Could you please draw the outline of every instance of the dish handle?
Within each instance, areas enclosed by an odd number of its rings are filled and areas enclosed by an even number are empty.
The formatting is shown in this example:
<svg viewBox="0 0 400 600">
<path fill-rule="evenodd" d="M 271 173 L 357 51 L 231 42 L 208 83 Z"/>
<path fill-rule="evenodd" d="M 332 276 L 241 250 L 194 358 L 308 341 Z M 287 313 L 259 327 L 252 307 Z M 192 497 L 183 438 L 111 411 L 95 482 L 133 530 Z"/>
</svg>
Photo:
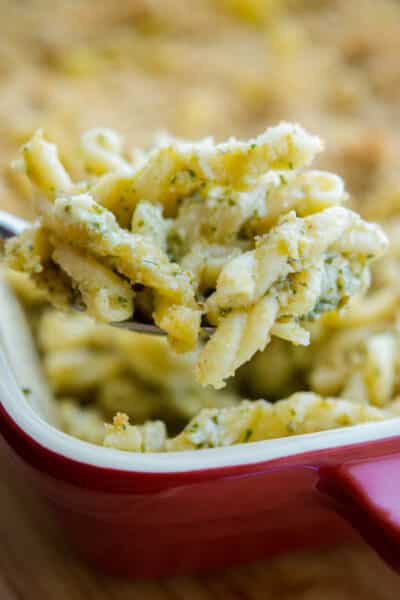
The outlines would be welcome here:
<svg viewBox="0 0 400 600">
<path fill-rule="evenodd" d="M 391 455 L 361 462 L 343 464 L 339 466 L 321 468 L 319 482 L 317 486 L 320 492 L 329 497 L 335 510 L 351 524 L 391 567 L 400 572 L 400 455 Z"/>
</svg>

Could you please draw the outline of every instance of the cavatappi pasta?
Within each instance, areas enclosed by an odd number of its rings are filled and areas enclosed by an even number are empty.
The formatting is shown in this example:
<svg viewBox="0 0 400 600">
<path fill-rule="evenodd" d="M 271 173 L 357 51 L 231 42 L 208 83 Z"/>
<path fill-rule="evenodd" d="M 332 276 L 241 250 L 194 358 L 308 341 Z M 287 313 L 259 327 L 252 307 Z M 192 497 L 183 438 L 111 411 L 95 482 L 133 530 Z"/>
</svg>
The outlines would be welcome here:
<svg viewBox="0 0 400 600">
<path fill-rule="evenodd" d="M 168 334 L 169 342 L 176 352 L 194 353 L 194 371 L 199 384 L 222 388 L 238 368 L 267 346 L 272 336 L 306 347 L 310 343 L 307 323 L 326 313 L 342 309 L 352 298 L 365 292 L 369 283 L 369 265 L 386 252 L 387 240 L 379 226 L 366 222 L 346 206 L 347 196 L 342 179 L 331 173 L 309 168 L 315 156 L 322 148 L 322 142 L 297 125 L 282 123 L 248 141 L 230 140 L 217 144 L 210 137 L 198 142 L 188 142 L 161 135 L 152 148 L 136 153 L 134 160 L 125 158 L 119 136 L 109 129 L 93 129 L 82 136 L 81 153 L 87 177 L 75 183 L 61 162 L 56 146 L 46 140 L 40 130 L 24 146 L 15 167 L 27 175 L 35 187 L 40 218 L 33 226 L 6 244 L 7 266 L 29 274 L 40 290 L 45 290 L 55 307 L 64 309 L 79 303 L 98 321 L 109 323 L 131 318 L 135 314 L 153 321 Z M 215 327 L 212 337 L 202 344 L 201 326 L 205 322 Z M 93 377 L 114 367 L 111 360 L 103 369 L 100 355 L 97 368 L 89 369 Z M 52 366 L 63 372 L 62 358 Z M 77 381 L 66 369 L 65 379 Z M 84 359 L 76 356 L 77 366 Z"/>
</svg>

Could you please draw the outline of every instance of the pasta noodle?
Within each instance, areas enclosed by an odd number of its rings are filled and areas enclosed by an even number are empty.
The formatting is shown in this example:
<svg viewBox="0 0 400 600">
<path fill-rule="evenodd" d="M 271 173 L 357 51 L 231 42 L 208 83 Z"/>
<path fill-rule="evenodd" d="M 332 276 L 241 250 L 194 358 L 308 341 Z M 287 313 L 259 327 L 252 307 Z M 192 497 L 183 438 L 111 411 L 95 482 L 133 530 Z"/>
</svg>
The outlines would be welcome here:
<svg viewBox="0 0 400 600">
<path fill-rule="evenodd" d="M 139 154 L 131 164 L 124 158 L 121 140 L 113 130 L 96 129 L 83 134 L 81 146 L 84 167 L 93 176 L 73 184 L 54 148 L 39 131 L 22 149 L 22 166 L 41 194 L 37 202 L 40 219 L 34 228 L 6 245 L 8 266 L 30 274 L 42 286 L 69 288 L 69 293 L 57 294 L 57 307 L 81 304 L 97 321 L 118 322 L 133 317 L 135 303 L 140 314 L 164 330 L 172 347 L 179 352 L 192 352 L 202 345 L 201 323 L 208 322 L 216 329 L 199 353 L 195 373 L 199 383 L 220 389 L 242 364 L 267 346 L 274 334 L 295 344 L 309 344 L 309 335 L 304 325 L 324 313 L 342 308 L 352 297 L 365 291 L 369 283 L 369 265 L 386 252 L 387 240 L 379 226 L 368 223 L 343 204 L 348 200 L 342 179 L 335 174 L 308 168 L 323 144 L 299 126 L 283 122 L 248 141 L 230 140 L 217 144 L 210 138 L 193 143 L 161 135 L 154 147 Z M 42 274 L 54 272 L 55 284 Z M 32 243 L 33 238 L 46 240 L 44 244 Z"/>
<path fill-rule="evenodd" d="M 385 418 L 393 418 L 396 414 L 396 409 L 392 411 L 389 406 L 385 411 L 340 399 L 322 398 L 316 394 L 303 392 L 295 394 L 289 398 L 272 404 L 262 400 L 254 402 L 244 401 L 235 407 L 218 409 L 203 409 L 176 438 L 167 438 L 165 431 L 157 440 L 157 451 L 162 450 L 169 452 L 226 446 L 246 442 L 250 442 L 330 429 L 365 422 L 381 421 Z M 116 415 L 113 425 L 108 425 L 104 445 L 125 450 L 136 451 L 147 451 L 142 446 L 143 429 L 156 425 L 149 422 L 143 426 L 130 425 L 126 414 L 121 427 L 121 415 Z"/>
<path fill-rule="evenodd" d="M 259 352 L 234 378 L 234 386 L 225 392 L 194 385 L 191 374 L 196 360 L 195 354 L 175 355 L 164 339 L 132 333 L 96 324 L 86 316 L 61 314 L 47 310 L 41 315 L 37 331 L 39 344 L 44 357 L 44 368 L 51 386 L 59 401 L 61 425 L 66 432 L 93 443 L 132 452 L 182 451 L 258 441 L 392 418 L 400 415 L 398 396 L 399 369 L 397 332 L 395 305 L 390 313 L 384 302 L 381 313 L 374 311 L 368 323 L 362 305 L 369 305 L 385 288 L 378 287 L 390 277 L 395 249 L 383 261 L 368 296 L 355 298 L 348 312 L 341 316 L 327 314 L 319 320 L 301 324 L 283 319 L 272 324 L 271 334 L 278 336 L 263 352 Z M 282 392 L 292 386 L 301 387 L 302 374 L 307 374 L 310 392 L 298 392 L 283 400 Z M 240 335 L 242 320 L 235 309 L 226 318 L 233 318 L 226 335 Z M 254 397 L 277 397 L 275 404 L 265 400 L 243 401 L 243 390 L 251 391 Z M 304 335 L 313 339 L 313 349 L 297 348 L 291 344 L 301 342 Z M 277 307 L 267 295 L 264 299 L 267 313 Z M 313 290 L 312 280 L 315 275 L 307 273 L 309 286 Z M 116 414 L 114 421 L 105 428 L 103 423 Z M 20 291 L 28 284 L 19 280 L 17 286 Z M 356 319 L 359 309 L 364 316 L 361 323 Z M 15 273 L 9 275 L 15 286 Z M 24 301 L 31 303 L 29 294 Z"/>
</svg>

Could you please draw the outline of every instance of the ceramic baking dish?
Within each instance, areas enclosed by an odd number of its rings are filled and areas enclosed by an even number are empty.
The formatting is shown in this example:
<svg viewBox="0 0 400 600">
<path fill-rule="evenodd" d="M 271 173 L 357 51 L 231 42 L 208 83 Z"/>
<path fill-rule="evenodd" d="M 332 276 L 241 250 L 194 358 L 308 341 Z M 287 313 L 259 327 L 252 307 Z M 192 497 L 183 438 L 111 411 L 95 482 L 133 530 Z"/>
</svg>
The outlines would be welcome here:
<svg viewBox="0 0 400 600">
<path fill-rule="evenodd" d="M 57 430 L 48 391 L 42 379 L 28 330 L 23 323 L 23 313 L 0 281 L 0 429 L 3 449 L 21 478 L 41 496 L 47 509 L 55 513 L 69 539 L 81 555 L 105 571 L 131 576 L 156 576 L 217 568 L 301 547 L 338 542 L 361 535 L 394 567 L 400 569 L 400 419 L 226 448 L 165 454 L 135 454 L 95 446 L 75 439 Z M 32 390 L 28 398 L 22 392 L 23 387 Z"/>
</svg>

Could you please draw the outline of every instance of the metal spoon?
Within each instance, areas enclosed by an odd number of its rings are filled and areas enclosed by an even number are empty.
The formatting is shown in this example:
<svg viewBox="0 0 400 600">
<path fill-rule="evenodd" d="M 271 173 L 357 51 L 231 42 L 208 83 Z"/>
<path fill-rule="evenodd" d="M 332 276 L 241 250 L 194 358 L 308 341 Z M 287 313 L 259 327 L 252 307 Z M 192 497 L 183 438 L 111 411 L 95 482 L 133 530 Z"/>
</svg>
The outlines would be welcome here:
<svg viewBox="0 0 400 600">
<path fill-rule="evenodd" d="M 0 211 L 0 240 L 5 240 L 20 234 L 25 229 L 29 227 L 30 223 L 22 219 L 4 211 Z M 132 320 L 125 320 L 127 321 L 115 322 L 109 324 L 115 327 L 125 329 L 135 332 L 146 334 L 159 335 L 165 335 L 167 333 L 154 324 L 141 322 Z M 215 329 L 214 327 L 203 327 L 202 330 L 206 335 L 211 335 Z M 82 312 L 82 306 L 75 305 L 73 308 L 79 312 Z"/>
</svg>

